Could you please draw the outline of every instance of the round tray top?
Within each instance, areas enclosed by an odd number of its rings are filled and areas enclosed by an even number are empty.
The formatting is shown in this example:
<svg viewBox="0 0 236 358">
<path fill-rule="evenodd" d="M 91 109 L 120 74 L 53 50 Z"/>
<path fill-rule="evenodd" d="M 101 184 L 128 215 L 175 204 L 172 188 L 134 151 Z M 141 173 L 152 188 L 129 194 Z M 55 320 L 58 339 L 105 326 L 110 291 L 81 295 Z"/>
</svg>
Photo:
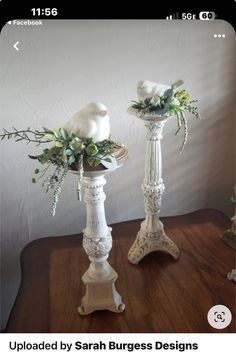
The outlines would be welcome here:
<svg viewBox="0 0 236 358">
<path fill-rule="evenodd" d="M 146 121 L 153 122 L 159 122 L 164 121 L 171 117 L 173 116 L 162 114 L 164 115 L 160 115 L 154 114 L 153 116 L 150 112 L 150 114 L 140 115 L 140 111 L 136 109 L 131 106 L 130 106 L 127 111 L 128 113 L 129 114 L 138 118 L 139 119 Z"/>
<path fill-rule="evenodd" d="M 128 151 L 126 147 L 122 147 L 117 149 L 112 153 L 116 159 L 117 163 L 117 167 L 118 167 L 122 166 L 127 159 L 128 157 Z M 108 172 L 111 170 L 106 168 L 101 164 L 100 164 L 97 166 L 91 166 L 87 163 L 85 163 L 84 166 L 84 173 L 88 172 L 90 172 L 88 173 L 101 171 Z M 73 164 L 75 165 L 71 166 L 72 172 L 78 171 L 78 164 Z"/>
</svg>

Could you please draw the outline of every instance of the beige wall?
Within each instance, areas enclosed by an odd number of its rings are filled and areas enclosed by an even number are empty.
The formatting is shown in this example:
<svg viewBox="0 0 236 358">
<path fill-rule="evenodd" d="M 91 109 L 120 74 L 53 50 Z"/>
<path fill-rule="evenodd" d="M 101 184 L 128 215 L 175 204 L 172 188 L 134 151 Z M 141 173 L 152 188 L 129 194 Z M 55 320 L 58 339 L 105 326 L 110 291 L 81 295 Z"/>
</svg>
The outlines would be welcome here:
<svg viewBox="0 0 236 358">
<path fill-rule="evenodd" d="M 100 101 L 106 104 L 110 112 L 112 136 L 127 144 L 130 155 L 126 165 L 108 177 L 106 208 L 108 224 L 144 216 L 143 201 L 140 187 L 143 175 L 145 143 L 145 132 L 142 123 L 125 113 L 131 99 L 135 99 L 137 81 L 144 79 L 170 84 L 181 77 L 185 82 L 185 88 L 190 91 L 192 97 L 198 99 L 202 117 L 201 121 L 189 117 L 189 141 L 183 154 L 179 155 L 182 138 L 173 136 L 176 126 L 175 119 L 170 119 L 164 130 L 163 148 L 164 176 L 166 191 L 163 199 L 162 216 L 175 215 L 206 207 L 213 207 L 232 215 L 232 208 L 229 201 L 234 183 L 235 148 L 234 66 L 235 32 L 227 22 L 216 21 L 45 21 L 43 26 L 17 26 L 7 25 L 3 28 L 0 38 L 1 127 L 10 129 L 12 125 L 18 128 L 38 128 L 45 126 L 52 128 L 62 126 L 75 111 L 92 101 Z M 33 185 L 30 180 L 37 164 L 26 157 L 28 153 L 38 153 L 39 147 L 6 141 L 1 143 L 1 272 L 1 304 L 2 326 L 4 326 L 16 294 L 20 280 L 19 259 L 20 250 L 31 240 L 46 236 L 81 232 L 85 224 L 85 206 L 77 202 L 75 191 L 75 177 L 68 177 L 54 219 L 49 214 L 51 198 L 45 194 L 40 184 Z M 225 39 L 214 38 L 214 33 L 226 33 Z M 19 40 L 19 52 L 15 51 L 12 45 Z"/>
</svg>

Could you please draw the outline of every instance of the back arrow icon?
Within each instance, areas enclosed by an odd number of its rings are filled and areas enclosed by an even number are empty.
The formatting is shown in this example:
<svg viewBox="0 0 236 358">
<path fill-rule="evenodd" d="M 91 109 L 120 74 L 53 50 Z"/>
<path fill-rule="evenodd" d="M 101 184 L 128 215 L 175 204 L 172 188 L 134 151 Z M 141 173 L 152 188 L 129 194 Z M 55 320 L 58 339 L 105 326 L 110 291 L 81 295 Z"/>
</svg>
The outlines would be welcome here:
<svg viewBox="0 0 236 358">
<path fill-rule="evenodd" d="M 19 50 L 20 49 L 16 46 L 20 43 L 19 42 L 18 40 L 13 46 L 18 52 Z"/>
</svg>

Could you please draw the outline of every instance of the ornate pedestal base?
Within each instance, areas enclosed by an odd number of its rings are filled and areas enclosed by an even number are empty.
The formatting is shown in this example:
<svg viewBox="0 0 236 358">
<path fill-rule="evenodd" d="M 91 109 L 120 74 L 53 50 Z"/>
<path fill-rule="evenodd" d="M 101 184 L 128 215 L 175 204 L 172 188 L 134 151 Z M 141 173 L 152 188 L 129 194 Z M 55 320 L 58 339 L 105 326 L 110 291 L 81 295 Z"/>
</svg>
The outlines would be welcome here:
<svg viewBox="0 0 236 358">
<path fill-rule="evenodd" d="M 170 254 L 173 258 L 177 259 L 181 253 L 176 245 L 165 233 L 163 225 L 159 219 L 159 212 L 160 212 L 162 196 L 164 192 L 165 188 L 162 178 L 162 168 L 161 145 L 162 131 L 167 118 L 161 117 L 157 118 L 143 118 L 147 132 L 147 140 L 145 164 L 145 175 L 142 187 L 144 198 L 144 202 L 146 217 L 146 219 L 142 222 L 140 230 L 138 233 L 135 241 L 128 253 L 128 260 L 134 264 L 138 264 L 141 259 L 152 251 L 164 251 Z"/>
<path fill-rule="evenodd" d="M 135 241 L 128 253 L 128 260 L 134 264 L 138 264 L 145 256 L 154 251 L 163 251 L 170 254 L 174 259 L 178 259 L 180 252 L 178 248 L 174 242 L 166 235 L 163 229 L 159 231 L 154 233 L 148 232 L 144 229 L 142 227 L 146 223 L 143 220 L 140 231 L 138 233 Z"/>
<path fill-rule="evenodd" d="M 106 309 L 117 313 L 124 312 L 125 306 L 122 301 L 121 297 L 117 291 L 115 287 L 115 282 L 118 276 L 111 266 L 109 264 L 110 268 L 110 272 L 108 276 L 100 281 L 89 276 L 89 270 L 85 272 L 82 278 L 83 281 L 86 286 L 86 294 L 82 299 L 81 304 L 78 308 L 78 312 L 82 315 L 86 315 L 91 313 L 96 310 L 102 310 Z"/>
</svg>

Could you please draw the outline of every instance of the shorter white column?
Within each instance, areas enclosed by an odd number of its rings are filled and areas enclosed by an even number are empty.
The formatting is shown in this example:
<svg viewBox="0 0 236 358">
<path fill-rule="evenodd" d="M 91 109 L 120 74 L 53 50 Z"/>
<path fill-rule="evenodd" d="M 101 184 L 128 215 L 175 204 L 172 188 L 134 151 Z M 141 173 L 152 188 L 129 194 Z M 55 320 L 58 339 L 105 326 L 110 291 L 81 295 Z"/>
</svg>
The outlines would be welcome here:
<svg viewBox="0 0 236 358">
<path fill-rule="evenodd" d="M 90 174 L 88 171 L 83 178 L 84 194 L 84 200 L 86 204 L 87 220 L 87 225 L 83 232 L 83 247 L 91 262 L 89 267 L 82 277 L 82 279 L 86 287 L 86 294 L 82 299 L 81 304 L 78 308 L 78 312 L 82 315 L 86 315 L 96 310 L 109 310 L 115 312 L 122 312 L 125 308 L 121 297 L 115 287 L 115 282 L 118 276 L 107 260 L 110 251 L 112 247 L 112 243 L 111 228 L 107 226 L 104 207 L 104 202 L 106 197 L 102 187 L 107 183 L 104 177 L 104 172 L 97 171 Z"/>
</svg>

